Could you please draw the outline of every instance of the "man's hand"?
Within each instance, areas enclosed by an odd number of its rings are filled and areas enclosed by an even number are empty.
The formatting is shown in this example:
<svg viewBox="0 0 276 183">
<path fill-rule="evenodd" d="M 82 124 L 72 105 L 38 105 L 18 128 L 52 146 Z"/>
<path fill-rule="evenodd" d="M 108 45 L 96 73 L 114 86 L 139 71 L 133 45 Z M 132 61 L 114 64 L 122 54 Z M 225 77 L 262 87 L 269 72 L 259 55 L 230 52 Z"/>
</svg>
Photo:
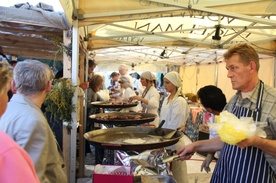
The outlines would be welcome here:
<svg viewBox="0 0 276 183">
<path fill-rule="evenodd" d="M 237 146 L 243 149 L 244 148 L 251 146 L 254 146 L 255 145 L 255 141 L 261 137 L 256 136 L 252 136 L 254 137 L 248 138 L 237 143 Z"/>
<path fill-rule="evenodd" d="M 201 173 L 203 169 L 208 173 L 212 170 L 211 169 L 209 166 L 212 161 L 214 157 L 214 156 L 213 152 L 212 154 L 208 154 L 207 156 L 203 162 L 201 166 Z"/>
<path fill-rule="evenodd" d="M 195 146 L 194 144 L 196 143 L 190 143 L 192 144 L 188 144 L 188 145 L 183 147 L 176 152 L 177 155 L 182 156 L 183 156 L 185 157 L 181 158 L 180 160 L 184 161 L 182 160 L 185 160 L 190 159 L 192 156 L 192 154 L 188 156 L 184 156 L 187 154 L 194 153 L 195 151 Z"/>
</svg>

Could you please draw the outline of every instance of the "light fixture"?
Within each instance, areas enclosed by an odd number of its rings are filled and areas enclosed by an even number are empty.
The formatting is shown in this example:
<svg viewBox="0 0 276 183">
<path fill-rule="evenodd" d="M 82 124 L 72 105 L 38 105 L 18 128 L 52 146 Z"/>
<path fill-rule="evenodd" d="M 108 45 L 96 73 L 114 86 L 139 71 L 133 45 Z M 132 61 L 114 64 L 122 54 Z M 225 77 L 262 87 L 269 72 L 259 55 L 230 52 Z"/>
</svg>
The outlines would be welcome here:
<svg viewBox="0 0 276 183">
<path fill-rule="evenodd" d="M 216 35 L 212 36 L 211 44 L 211 48 L 218 48 L 219 47 L 220 39 L 221 41 L 220 32 L 220 27 L 221 29 L 220 25 L 216 25 L 215 27 L 216 29 L 215 34 Z"/>
<path fill-rule="evenodd" d="M 159 57 L 162 59 L 166 58 L 166 51 L 167 47 L 165 47 L 165 48 L 161 53 Z"/>
</svg>

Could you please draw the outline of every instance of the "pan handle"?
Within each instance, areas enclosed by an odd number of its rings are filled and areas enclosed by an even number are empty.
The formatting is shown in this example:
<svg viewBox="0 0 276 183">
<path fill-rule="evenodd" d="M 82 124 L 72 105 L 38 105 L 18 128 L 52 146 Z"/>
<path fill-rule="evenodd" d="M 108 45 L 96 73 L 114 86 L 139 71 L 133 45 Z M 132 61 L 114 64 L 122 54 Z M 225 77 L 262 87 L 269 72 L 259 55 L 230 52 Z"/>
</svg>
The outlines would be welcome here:
<svg viewBox="0 0 276 183">
<path fill-rule="evenodd" d="M 165 122 L 165 120 L 162 120 L 159 124 L 158 128 L 161 128 Z"/>
</svg>

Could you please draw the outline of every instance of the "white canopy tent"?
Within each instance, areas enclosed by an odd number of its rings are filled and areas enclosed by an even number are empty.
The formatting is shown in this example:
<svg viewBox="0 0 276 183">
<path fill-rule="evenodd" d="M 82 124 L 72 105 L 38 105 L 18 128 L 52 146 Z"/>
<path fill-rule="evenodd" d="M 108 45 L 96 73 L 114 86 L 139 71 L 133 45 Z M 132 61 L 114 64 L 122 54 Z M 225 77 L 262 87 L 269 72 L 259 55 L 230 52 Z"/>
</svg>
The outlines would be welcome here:
<svg viewBox="0 0 276 183">
<path fill-rule="evenodd" d="M 224 63 L 222 61 L 222 54 L 230 45 L 241 42 L 247 42 L 254 46 L 260 54 L 261 59 L 260 78 L 269 85 L 274 86 L 274 73 L 275 39 L 276 35 L 275 28 L 276 22 L 275 17 L 276 1 L 270 0 L 234 0 L 230 1 L 212 0 L 177 0 L 107 0 L 103 1 L 89 0 L 60 0 L 70 25 L 68 25 L 62 14 L 54 12 L 45 12 L 35 8 L 31 11 L 26 9 L 0 7 L 0 38 L 4 53 L 15 56 L 23 56 L 37 58 L 57 59 L 56 54 L 59 48 L 50 37 L 54 35 L 63 36 L 63 31 L 73 27 L 73 44 L 72 69 L 71 63 L 66 65 L 65 71 L 71 72 L 73 82 L 77 85 L 79 68 L 79 44 L 82 39 L 86 44 L 85 49 L 90 57 L 94 57 L 99 67 L 111 70 L 117 70 L 119 64 L 126 63 L 132 70 L 151 70 L 157 72 L 165 72 L 173 66 L 178 66 L 183 79 L 184 92 L 190 92 L 195 93 L 202 86 L 209 84 L 215 84 L 225 92 L 228 98 L 234 93 L 226 76 Z M 70 172 L 71 183 L 75 181 L 75 150 L 73 145 L 70 156 L 71 163 Z M 72 130 L 71 143 L 76 145 L 76 137 L 77 119 L 75 116 Z M 73 98 L 76 103 L 77 98 Z"/>
<path fill-rule="evenodd" d="M 60 0 L 68 19 L 72 24 L 74 20 L 78 21 L 77 26 L 87 44 L 87 51 L 91 57 L 95 59 L 98 65 L 98 70 L 117 70 L 119 64 L 124 63 L 129 65 L 130 70 L 137 71 L 151 69 L 155 72 L 166 72 L 171 65 L 184 67 L 186 72 L 188 68 L 190 68 L 213 64 L 218 65 L 222 60 L 222 56 L 226 49 L 233 44 L 243 42 L 250 43 L 260 54 L 261 62 L 264 59 L 271 64 L 269 68 L 274 68 L 275 43 L 276 33 L 275 29 L 276 21 L 275 10 L 276 12 L 276 2 L 267 0 L 237 0 L 229 2 L 216 0 L 195 1 L 181 0 L 176 1 L 172 0 L 119 0 L 115 2 L 110 0 L 102 2 L 90 0 Z M 184 82 L 189 84 L 184 87 L 186 91 L 195 93 L 198 87 L 195 82 Z M 221 67 L 214 74 L 213 82 L 205 82 L 205 84 L 215 84 L 222 88 L 217 80 L 219 75 L 214 75 L 226 71 Z M 269 84 L 274 85 L 273 79 L 269 79 Z M 275 77 L 273 71 L 271 77 Z M 230 90 L 226 86 L 225 90 Z"/>
<path fill-rule="evenodd" d="M 77 81 L 78 55 L 79 33 L 82 32 L 81 38 L 87 43 L 87 51 L 90 57 L 94 57 L 99 67 L 112 69 L 117 70 L 119 63 L 126 63 L 134 70 L 137 68 L 150 70 L 148 64 L 156 65 L 161 68 L 162 72 L 171 66 L 179 66 L 179 70 L 184 81 L 183 86 L 185 92 L 191 92 L 195 93 L 202 86 L 209 84 L 214 84 L 221 88 L 226 94 L 228 98 L 235 92 L 230 89 L 230 83 L 226 76 L 224 63 L 222 61 L 222 55 L 226 48 L 234 44 L 242 42 L 250 43 L 259 52 L 261 59 L 260 78 L 266 83 L 274 86 L 274 69 L 275 43 L 276 33 L 275 29 L 276 23 L 276 2 L 271 0 L 235 0 L 231 1 L 209 0 L 200 1 L 182 0 L 119 0 L 115 1 L 111 0 L 100 1 L 92 0 L 60 0 L 67 17 L 75 32 L 73 39 L 73 64 L 72 73 L 73 81 Z M 146 64 L 146 68 L 141 66 Z M 75 171 L 71 169 L 71 173 Z"/>
</svg>

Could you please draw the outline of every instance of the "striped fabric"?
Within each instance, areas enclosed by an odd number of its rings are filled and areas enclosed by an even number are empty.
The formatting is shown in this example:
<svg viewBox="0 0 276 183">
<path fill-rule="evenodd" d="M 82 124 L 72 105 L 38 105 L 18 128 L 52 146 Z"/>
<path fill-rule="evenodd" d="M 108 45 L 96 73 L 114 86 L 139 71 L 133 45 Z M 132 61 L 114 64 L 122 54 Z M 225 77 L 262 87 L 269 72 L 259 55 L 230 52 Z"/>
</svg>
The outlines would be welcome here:
<svg viewBox="0 0 276 183">
<path fill-rule="evenodd" d="M 242 149 L 236 146 L 230 145 L 225 143 L 222 152 L 218 161 L 211 180 L 212 183 L 276 183 L 276 175 L 272 168 L 275 164 L 276 158 L 263 152 L 263 151 L 257 148 L 253 147 L 249 147 Z M 276 139 L 276 132 L 274 131 L 276 126 L 276 90 L 266 85 L 261 84 L 256 87 L 252 93 L 248 98 L 242 99 L 239 92 L 233 97 L 227 105 L 225 109 L 233 113 L 238 117 L 247 117 L 252 116 L 254 120 L 263 122 L 266 121 L 269 123 L 265 130 L 267 134 L 269 139 Z"/>
</svg>

